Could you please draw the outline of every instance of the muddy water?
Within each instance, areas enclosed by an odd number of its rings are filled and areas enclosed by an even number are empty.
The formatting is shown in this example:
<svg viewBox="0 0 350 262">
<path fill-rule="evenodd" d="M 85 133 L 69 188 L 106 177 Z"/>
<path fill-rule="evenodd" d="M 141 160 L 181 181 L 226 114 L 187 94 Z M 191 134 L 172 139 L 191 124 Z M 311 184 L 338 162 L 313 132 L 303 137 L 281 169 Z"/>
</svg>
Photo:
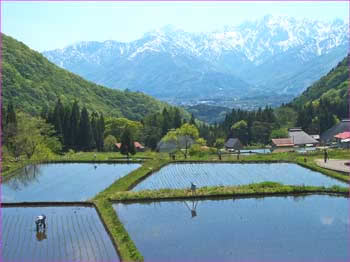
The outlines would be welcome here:
<svg viewBox="0 0 350 262">
<path fill-rule="evenodd" d="M 111 184 L 116 180 L 126 175 L 141 166 L 138 164 L 102 164 L 80 163 L 66 163 L 64 164 L 45 164 L 27 167 L 21 170 L 14 176 L 8 180 L 3 182 L 1 186 L 1 196 L 2 202 L 13 202 L 70 201 L 84 201 L 93 197 Z"/>
<path fill-rule="evenodd" d="M 73 207 L 63 206 L 65 207 L 11 207 L 1 208 L 2 218 L 2 232 L 1 236 L 2 244 L 2 257 L 1 261 L 119 261 L 118 255 L 94 208 L 77 206 Z M 45 214 L 47 218 L 46 225 L 46 229 L 41 228 L 36 232 L 35 219 L 37 215 Z"/>
<path fill-rule="evenodd" d="M 152 189 L 169 188 L 173 189 L 188 188 L 192 181 L 197 187 L 210 186 L 220 186 L 239 185 L 269 181 L 278 182 L 283 184 L 292 185 L 329 186 L 337 185 L 342 186 L 348 186 L 348 184 L 326 176 L 318 172 L 312 171 L 296 164 L 288 163 L 273 163 L 269 164 L 261 163 L 238 164 L 222 163 L 179 163 L 166 166 L 146 179 L 136 186 L 133 190 L 138 191 L 146 189 Z"/>
<path fill-rule="evenodd" d="M 154 202 L 147 204 L 113 204 L 119 217 L 146 261 L 346 261 L 350 261 L 349 250 L 349 213 L 348 198 L 320 195 L 302 197 L 277 197 L 219 200 L 204 200 L 197 202 L 184 201 L 162 202 Z"/>
</svg>

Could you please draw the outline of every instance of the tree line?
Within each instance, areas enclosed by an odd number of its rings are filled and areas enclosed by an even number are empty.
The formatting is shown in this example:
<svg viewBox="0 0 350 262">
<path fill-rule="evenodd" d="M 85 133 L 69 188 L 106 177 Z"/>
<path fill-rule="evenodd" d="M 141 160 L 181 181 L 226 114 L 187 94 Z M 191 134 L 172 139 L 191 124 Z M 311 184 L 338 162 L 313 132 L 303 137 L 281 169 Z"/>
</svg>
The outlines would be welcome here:
<svg viewBox="0 0 350 262">
<path fill-rule="evenodd" d="M 91 150 L 103 151 L 104 147 L 104 134 L 105 126 L 103 113 L 99 114 L 93 111 L 90 116 L 85 106 L 80 110 L 77 100 L 71 105 L 63 105 L 59 98 L 54 108 L 50 110 L 46 108 L 42 109 L 41 117 L 54 127 L 56 137 L 57 137 L 62 144 L 65 151 L 72 149 L 76 151 L 93 151 Z"/>
<path fill-rule="evenodd" d="M 268 144 L 273 130 L 277 130 L 281 127 L 275 115 L 274 110 L 270 107 L 266 107 L 263 109 L 260 108 L 256 111 L 250 111 L 238 109 L 232 109 L 231 113 L 227 114 L 223 122 L 211 126 L 204 124 L 198 126 L 200 134 L 200 136 L 204 138 L 209 146 L 214 146 L 217 140 L 218 139 L 239 138 L 244 145 L 257 144 Z"/>
</svg>

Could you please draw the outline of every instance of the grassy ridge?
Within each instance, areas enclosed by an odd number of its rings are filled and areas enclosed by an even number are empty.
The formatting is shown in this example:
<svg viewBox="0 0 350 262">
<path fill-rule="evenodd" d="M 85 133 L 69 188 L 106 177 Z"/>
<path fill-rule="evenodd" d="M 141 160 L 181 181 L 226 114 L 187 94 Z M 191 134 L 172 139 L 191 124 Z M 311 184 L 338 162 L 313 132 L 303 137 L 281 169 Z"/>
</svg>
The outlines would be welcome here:
<svg viewBox="0 0 350 262">
<path fill-rule="evenodd" d="M 143 261 L 143 257 L 136 247 L 134 243 L 131 239 L 128 233 L 125 229 L 123 225 L 120 221 L 117 215 L 110 202 L 104 199 L 94 200 L 96 207 L 109 231 L 111 236 L 113 240 L 117 245 L 118 252 L 121 257 L 121 261 Z"/>
<path fill-rule="evenodd" d="M 196 194 L 192 194 L 191 189 L 171 189 L 149 190 L 134 192 L 129 191 L 125 192 L 115 192 L 109 195 L 108 200 L 111 201 L 136 201 L 173 199 L 196 198 L 218 197 L 235 196 L 252 196 L 264 195 L 262 196 L 281 194 L 292 194 L 319 193 L 334 193 L 348 195 L 349 193 L 349 188 L 336 186 L 329 187 L 315 186 L 304 186 L 284 185 L 279 183 L 266 181 L 268 182 L 248 184 L 250 185 L 230 186 L 222 186 L 202 187 L 196 190 Z"/>
</svg>

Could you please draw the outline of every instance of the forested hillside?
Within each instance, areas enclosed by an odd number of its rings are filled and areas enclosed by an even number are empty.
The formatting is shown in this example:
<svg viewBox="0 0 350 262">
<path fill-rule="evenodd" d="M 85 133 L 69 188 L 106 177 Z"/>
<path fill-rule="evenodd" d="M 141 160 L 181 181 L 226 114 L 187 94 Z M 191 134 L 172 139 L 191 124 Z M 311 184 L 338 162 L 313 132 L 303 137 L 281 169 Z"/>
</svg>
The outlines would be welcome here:
<svg viewBox="0 0 350 262">
<path fill-rule="evenodd" d="M 293 107 L 298 113 L 297 123 L 296 124 L 311 133 L 322 133 L 337 123 L 340 119 L 349 118 L 349 60 L 349 56 L 348 56 L 334 68 L 325 76 L 308 88 L 302 95 L 291 102 L 288 106 Z"/>
<path fill-rule="evenodd" d="M 347 102 L 349 73 L 349 56 L 347 56 L 333 69 L 330 72 L 308 88 L 298 97 L 292 102 L 292 105 L 297 106 L 304 106 L 308 103 L 317 101 L 321 98 L 325 98 L 329 99 L 333 103 L 339 103 L 343 105 Z"/>
<path fill-rule="evenodd" d="M 38 115 L 44 107 L 53 109 L 59 97 L 63 104 L 72 104 L 74 100 L 77 100 L 81 107 L 85 107 L 90 111 L 96 111 L 110 116 L 123 117 L 134 120 L 139 120 L 148 114 L 161 111 L 165 104 L 139 92 L 122 91 L 114 90 L 97 85 L 63 69 L 60 68 L 47 60 L 44 56 L 28 47 L 22 43 L 6 35 L 2 34 L 2 100 L 5 109 L 10 99 L 16 108 L 31 114 Z"/>
</svg>

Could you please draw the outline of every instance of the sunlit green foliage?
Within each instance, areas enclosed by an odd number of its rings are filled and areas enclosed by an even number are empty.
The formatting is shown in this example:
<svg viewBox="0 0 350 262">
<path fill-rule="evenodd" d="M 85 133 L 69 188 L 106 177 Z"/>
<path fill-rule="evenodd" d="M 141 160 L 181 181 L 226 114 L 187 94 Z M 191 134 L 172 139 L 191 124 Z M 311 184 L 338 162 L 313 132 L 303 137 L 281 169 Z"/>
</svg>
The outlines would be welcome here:
<svg viewBox="0 0 350 262">
<path fill-rule="evenodd" d="M 38 115 L 42 111 L 43 107 L 50 108 L 54 107 L 58 98 L 61 99 L 62 104 L 72 104 L 76 99 L 81 107 L 86 107 L 88 111 L 101 112 L 108 116 L 123 117 L 134 120 L 140 120 L 148 114 L 160 111 L 167 105 L 139 92 L 122 91 L 114 90 L 100 86 L 88 81 L 53 64 L 39 53 L 32 50 L 22 43 L 8 36 L 2 34 L 2 87 L 3 103 L 6 107 L 11 99 L 14 107 L 30 114 Z"/>
</svg>

